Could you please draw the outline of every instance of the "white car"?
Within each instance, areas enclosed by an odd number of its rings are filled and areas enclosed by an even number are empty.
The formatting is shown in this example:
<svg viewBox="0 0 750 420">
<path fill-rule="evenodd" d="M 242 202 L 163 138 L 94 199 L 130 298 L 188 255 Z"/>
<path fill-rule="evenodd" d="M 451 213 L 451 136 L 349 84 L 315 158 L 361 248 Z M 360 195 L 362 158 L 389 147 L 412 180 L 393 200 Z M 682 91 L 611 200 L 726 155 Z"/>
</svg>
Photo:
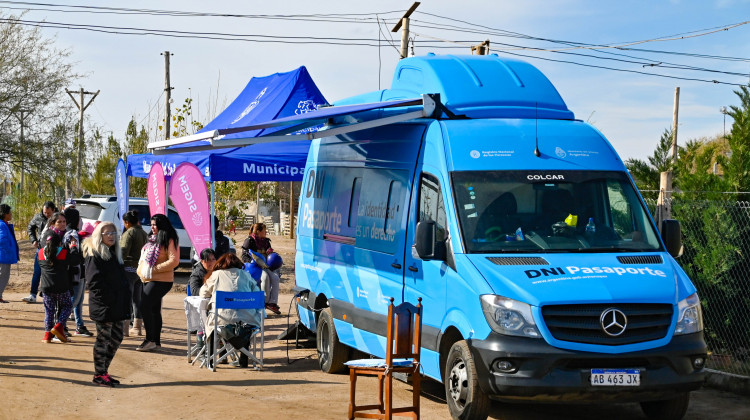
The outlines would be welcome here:
<svg viewBox="0 0 750 420">
<path fill-rule="evenodd" d="M 118 210 L 117 199 L 115 196 L 97 195 L 85 195 L 80 198 L 75 198 L 76 204 L 76 208 L 79 212 L 83 223 L 89 222 L 94 226 L 97 222 L 108 221 L 113 222 L 116 226 L 120 226 L 120 222 L 118 219 Z M 192 244 L 175 208 L 168 205 L 168 212 L 167 216 L 172 225 L 176 230 L 179 238 L 180 252 L 180 264 L 191 264 L 190 260 Z M 150 213 L 147 198 L 135 198 L 131 197 L 129 200 L 129 210 L 138 210 L 138 215 L 143 229 L 150 234 Z"/>
</svg>

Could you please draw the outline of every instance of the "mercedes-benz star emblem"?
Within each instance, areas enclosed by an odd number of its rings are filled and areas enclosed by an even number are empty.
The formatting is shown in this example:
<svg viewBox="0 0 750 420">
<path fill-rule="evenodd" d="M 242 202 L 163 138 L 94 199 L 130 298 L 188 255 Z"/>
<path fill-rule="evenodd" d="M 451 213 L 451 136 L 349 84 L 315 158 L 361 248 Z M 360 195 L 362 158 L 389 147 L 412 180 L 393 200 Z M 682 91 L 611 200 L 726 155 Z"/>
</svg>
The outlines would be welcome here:
<svg viewBox="0 0 750 420">
<path fill-rule="evenodd" d="M 621 335 L 626 330 L 627 324 L 627 317 L 621 310 L 614 308 L 608 308 L 601 313 L 600 320 L 600 324 L 604 332 L 608 335 L 614 337 Z"/>
</svg>

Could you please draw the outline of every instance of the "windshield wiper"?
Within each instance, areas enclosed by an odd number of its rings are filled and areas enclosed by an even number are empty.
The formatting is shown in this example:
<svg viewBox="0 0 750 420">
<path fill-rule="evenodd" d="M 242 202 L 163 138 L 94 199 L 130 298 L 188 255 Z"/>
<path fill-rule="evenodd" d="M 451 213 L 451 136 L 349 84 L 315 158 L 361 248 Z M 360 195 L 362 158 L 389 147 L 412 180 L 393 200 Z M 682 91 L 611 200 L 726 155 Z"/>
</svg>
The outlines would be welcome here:
<svg viewBox="0 0 750 420">
<path fill-rule="evenodd" d="M 613 252 L 646 252 L 646 250 L 639 248 L 630 248 L 624 247 L 613 246 L 609 247 L 600 247 L 582 248 L 578 248 L 577 251 L 583 253 Z M 656 252 L 659 250 L 648 250 L 648 252 Z"/>
</svg>

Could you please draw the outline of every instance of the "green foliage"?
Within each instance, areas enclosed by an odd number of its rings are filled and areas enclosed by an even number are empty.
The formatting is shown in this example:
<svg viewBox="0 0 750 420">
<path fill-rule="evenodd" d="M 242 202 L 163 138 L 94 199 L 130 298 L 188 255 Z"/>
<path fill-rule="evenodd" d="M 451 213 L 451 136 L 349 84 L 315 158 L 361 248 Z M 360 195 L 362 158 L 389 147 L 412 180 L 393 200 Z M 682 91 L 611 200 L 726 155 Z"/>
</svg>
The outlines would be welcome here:
<svg viewBox="0 0 750 420">
<path fill-rule="evenodd" d="M 200 122 L 193 120 L 192 103 L 192 98 L 186 98 L 181 107 L 177 107 L 171 117 L 171 120 L 169 124 L 170 134 L 171 137 L 181 137 L 193 134 L 202 129 L 204 125 Z M 158 127 L 159 131 L 163 131 L 165 126 L 161 125 Z"/>
<path fill-rule="evenodd" d="M 665 129 L 656 148 L 651 156 L 647 158 L 648 162 L 638 159 L 631 158 L 624 163 L 635 180 L 637 185 L 640 190 L 658 191 L 660 184 L 660 173 L 671 169 L 671 158 L 670 158 L 672 139 L 672 133 L 671 129 Z M 656 197 L 657 193 L 652 193 L 647 195 Z"/>
<path fill-rule="evenodd" d="M 138 125 L 134 118 L 131 118 L 126 130 L 124 145 L 124 151 L 126 155 L 137 154 L 142 154 L 147 152 L 147 146 L 149 142 L 149 137 L 146 128 L 142 126 L 138 131 Z M 146 197 L 146 179 L 140 178 L 130 178 L 130 195 L 136 197 Z"/>
</svg>

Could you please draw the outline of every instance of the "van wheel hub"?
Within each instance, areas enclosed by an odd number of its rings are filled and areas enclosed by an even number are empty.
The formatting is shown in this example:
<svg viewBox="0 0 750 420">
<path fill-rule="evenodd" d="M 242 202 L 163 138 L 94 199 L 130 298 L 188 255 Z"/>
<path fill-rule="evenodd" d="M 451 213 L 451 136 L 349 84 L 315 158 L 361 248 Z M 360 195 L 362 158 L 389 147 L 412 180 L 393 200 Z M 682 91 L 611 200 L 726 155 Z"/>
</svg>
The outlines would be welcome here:
<svg viewBox="0 0 750 420">
<path fill-rule="evenodd" d="M 468 379 L 467 366 L 463 360 L 459 359 L 454 364 L 451 370 L 449 378 L 449 393 L 454 402 L 459 408 L 463 408 L 467 401 L 468 395 Z"/>
</svg>

